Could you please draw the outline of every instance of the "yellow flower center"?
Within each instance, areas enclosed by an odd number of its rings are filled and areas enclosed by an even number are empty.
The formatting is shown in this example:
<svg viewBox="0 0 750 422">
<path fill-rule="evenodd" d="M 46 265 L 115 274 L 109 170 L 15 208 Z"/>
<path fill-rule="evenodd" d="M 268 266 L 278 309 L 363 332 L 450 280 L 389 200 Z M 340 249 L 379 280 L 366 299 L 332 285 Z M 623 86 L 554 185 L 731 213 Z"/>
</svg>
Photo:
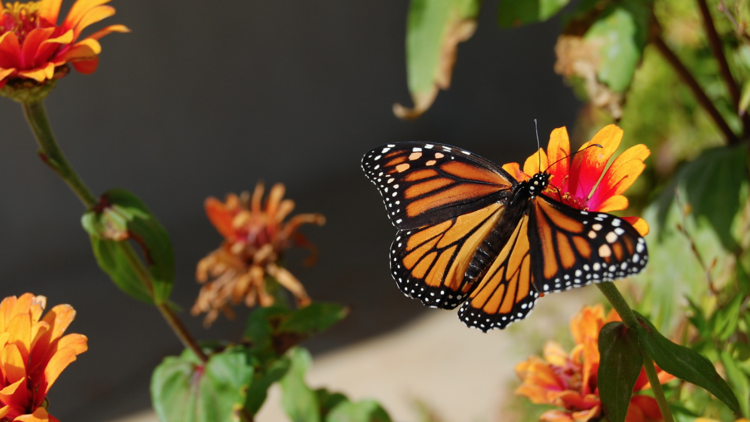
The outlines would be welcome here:
<svg viewBox="0 0 750 422">
<path fill-rule="evenodd" d="M 20 44 L 22 44 L 29 32 L 37 28 L 50 25 L 40 22 L 38 15 L 40 2 L 36 1 L 26 3 L 22 3 L 18 2 L 5 4 L 5 9 L 0 16 L 0 35 L 7 32 L 14 32 Z"/>
</svg>

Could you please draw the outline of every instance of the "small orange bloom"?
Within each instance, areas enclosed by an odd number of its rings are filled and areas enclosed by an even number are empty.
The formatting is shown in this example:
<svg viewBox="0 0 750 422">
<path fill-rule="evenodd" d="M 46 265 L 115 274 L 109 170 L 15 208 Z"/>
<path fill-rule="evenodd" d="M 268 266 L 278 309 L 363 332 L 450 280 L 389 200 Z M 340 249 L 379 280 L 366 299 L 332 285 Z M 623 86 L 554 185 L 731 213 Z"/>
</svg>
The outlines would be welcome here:
<svg viewBox="0 0 750 422">
<path fill-rule="evenodd" d="M 37 1 L 8 3 L 4 6 L 0 2 L 0 88 L 13 79 L 28 79 L 41 83 L 53 79 L 56 68 L 70 63 L 80 72 L 86 74 L 94 73 L 98 65 L 98 55 L 101 51 L 100 38 L 112 32 L 129 32 L 128 28 L 122 25 L 110 25 L 80 40 L 81 33 L 85 28 L 115 14 L 115 8 L 105 5 L 111 0 L 76 0 L 64 21 L 58 27 L 57 22 L 62 0 L 41 0 Z"/>
<path fill-rule="evenodd" d="M 614 125 L 608 125 L 597 133 L 592 140 L 581 146 L 576 154 L 571 157 L 569 137 L 565 127 L 555 129 L 551 134 L 546 154 L 542 148 L 526 160 L 522 171 L 518 163 L 508 163 L 502 167 L 519 181 L 528 180 L 542 169 L 551 175 L 550 183 L 543 193 L 578 210 L 606 212 L 625 210 L 628 206 L 628 199 L 622 195 L 635 181 L 645 168 L 644 160 L 650 155 L 649 149 L 641 144 L 631 147 L 617 157 L 608 168 L 607 165 L 621 143 L 623 130 Z M 648 225 L 643 219 L 636 217 L 623 217 L 629 222 L 644 236 L 648 233 Z"/>
<path fill-rule="evenodd" d="M 568 355 L 557 342 L 548 341 L 543 351 L 544 359 L 534 356 L 516 366 L 516 371 L 523 384 L 516 390 L 516 394 L 524 396 L 537 404 L 549 404 L 564 408 L 561 410 L 549 410 L 542 415 L 540 420 L 548 422 L 585 422 L 602 417 L 602 407 L 598 392 L 597 376 L 600 358 L 598 347 L 598 336 L 601 329 L 607 322 L 620 321 L 619 315 L 613 310 L 605 317 L 602 304 L 591 307 L 584 307 L 571 322 L 570 329 L 576 345 Z M 643 395 L 633 395 L 629 407 L 625 422 L 646 422 L 662 420 L 656 401 L 652 397 Z M 650 388 L 643 369 L 633 391 L 637 392 Z M 658 369 L 659 380 L 663 383 L 674 378 L 670 375 Z"/>
<path fill-rule="evenodd" d="M 228 194 L 224 203 L 212 197 L 208 198 L 205 203 L 206 212 L 211 222 L 225 239 L 221 247 L 201 260 L 197 267 L 198 282 L 205 283 L 191 312 L 194 316 L 206 312 L 205 324 L 210 325 L 216 318 L 220 309 L 229 317 L 234 317 L 227 303 L 237 304 L 244 300 L 246 306 L 271 306 L 275 299 L 266 291 L 265 278 L 269 275 L 294 295 L 299 306 L 305 306 L 311 301 L 302 284 L 287 270 L 277 264 L 285 250 L 293 246 L 307 247 L 314 251 L 314 246 L 297 230 L 302 224 L 309 223 L 323 225 L 326 219 L 320 214 L 302 214 L 294 216 L 288 221 L 283 221 L 294 209 L 294 202 L 289 199 L 282 200 L 285 189 L 283 183 L 274 185 L 263 207 L 262 202 L 265 187 L 259 182 L 252 196 L 245 192 L 240 196 Z"/>
<path fill-rule="evenodd" d="M 5 298 L 0 305 L 0 369 L 2 373 L 0 377 L 0 420 L 5 421 L 43 422 L 59 420 L 48 414 L 46 407 L 46 396 L 50 388 L 64 369 L 80 354 L 87 350 L 87 337 L 80 334 L 63 334 L 75 317 L 75 310 L 69 305 L 57 305 L 41 319 L 46 303 L 46 298 L 27 293 L 18 298 L 14 296 Z"/>
</svg>

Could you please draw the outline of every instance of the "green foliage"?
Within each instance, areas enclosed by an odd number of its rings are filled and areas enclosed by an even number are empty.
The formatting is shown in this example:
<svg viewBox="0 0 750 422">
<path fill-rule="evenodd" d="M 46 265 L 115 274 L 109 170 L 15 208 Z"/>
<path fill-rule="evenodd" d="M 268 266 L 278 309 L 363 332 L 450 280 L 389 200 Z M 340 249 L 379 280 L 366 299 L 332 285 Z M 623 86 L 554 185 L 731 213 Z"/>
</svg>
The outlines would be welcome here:
<svg viewBox="0 0 750 422">
<path fill-rule="evenodd" d="M 544 21 L 550 18 L 559 12 L 562 8 L 568 4 L 570 0 L 501 0 L 498 7 L 498 26 L 506 28 L 511 27 L 515 27 L 527 24 Z"/>
<path fill-rule="evenodd" d="M 174 256 L 170 238 L 166 231 L 141 200 L 131 193 L 122 189 L 113 189 L 101 196 L 99 204 L 84 214 L 82 218 L 82 225 L 90 236 L 95 256 L 99 265 L 124 292 L 137 299 L 148 302 L 164 303 L 168 301 L 174 280 Z M 143 251 L 153 290 L 153 298 L 139 275 L 133 267 L 132 262 L 138 259 L 132 252 L 127 244 L 117 245 L 129 239 L 136 241 Z"/>
<path fill-rule="evenodd" d="M 253 369 L 248 363 L 245 351 L 236 346 L 211 355 L 207 363 L 203 366 L 191 351 L 186 350 L 178 357 L 167 357 L 154 371 L 151 383 L 152 402 L 157 415 L 162 422 L 240 421 L 239 411 L 243 406 L 247 390 L 252 381 Z"/>
<path fill-rule="evenodd" d="M 739 411 L 739 405 L 738 400 L 725 380 L 719 375 L 711 362 L 705 357 L 686 347 L 678 345 L 666 338 L 645 318 L 641 314 L 636 314 L 639 322 L 638 333 L 642 350 L 650 356 L 660 368 L 668 373 L 705 389 L 722 401 L 735 413 Z"/>
<path fill-rule="evenodd" d="M 292 422 L 391 422 L 390 416 L 378 403 L 372 400 L 351 401 L 344 395 L 340 393 L 332 393 L 325 389 L 314 390 L 307 385 L 304 378 L 312 360 L 309 352 L 300 348 L 290 349 L 291 368 L 280 382 L 283 392 L 282 405 Z"/>
<path fill-rule="evenodd" d="M 613 91 L 621 93 L 626 91 L 630 86 L 636 67 L 640 61 L 646 44 L 651 15 L 651 8 L 649 3 L 644 1 L 631 0 L 613 3 L 597 18 L 584 35 L 584 39 L 589 43 L 598 47 L 599 57 L 599 66 L 597 70 L 597 76 L 599 81 L 605 84 Z"/>
<path fill-rule="evenodd" d="M 610 422 L 624 422 L 626 416 L 634 386 L 640 374 L 643 363 L 643 358 L 640 351 L 637 332 L 630 330 L 621 322 L 610 322 L 602 327 L 599 334 L 598 345 L 600 356 L 600 362 L 597 376 L 599 392 L 604 411 Z"/>
<path fill-rule="evenodd" d="M 739 397 L 739 404 L 741 411 L 741 415 L 745 418 L 750 417 L 750 379 L 747 379 L 749 375 L 743 372 L 734 358 L 726 351 L 720 351 L 720 358 L 725 370 L 730 385 L 734 391 Z"/>
</svg>

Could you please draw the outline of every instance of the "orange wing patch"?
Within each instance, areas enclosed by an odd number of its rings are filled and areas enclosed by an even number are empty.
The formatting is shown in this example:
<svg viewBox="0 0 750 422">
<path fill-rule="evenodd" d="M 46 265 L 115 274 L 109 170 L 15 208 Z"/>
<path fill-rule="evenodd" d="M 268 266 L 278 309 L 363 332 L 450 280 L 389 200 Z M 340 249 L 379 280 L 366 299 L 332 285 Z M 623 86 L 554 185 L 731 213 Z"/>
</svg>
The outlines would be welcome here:
<svg viewBox="0 0 750 422">
<path fill-rule="evenodd" d="M 504 206 L 498 202 L 477 211 L 431 226 L 409 231 L 401 231 L 394 242 L 391 253 L 391 267 L 394 277 L 402 291 L 409 296 L 420 299 L 425 305 L 452 309 L 464 300 L 467 282 L 465 275 L 468 267 L 477 249 L 481 243 L 498 223 L 503 214 Z"/>
<path fill-rule="evenodd" d="M 529 216 L 523 216 L 516 226 L 510 238 L 477 286 L 459 312 L 459 318 L 467 323 L 484 331 L 494 328 L 503 328 L 515 321 L 524 318 L 531 310 L 538 295 L 537 291 L 533 286 L 533 275 L 531 265 L 530 243 L 527 235 L 529 222 Z"/>
</svg>

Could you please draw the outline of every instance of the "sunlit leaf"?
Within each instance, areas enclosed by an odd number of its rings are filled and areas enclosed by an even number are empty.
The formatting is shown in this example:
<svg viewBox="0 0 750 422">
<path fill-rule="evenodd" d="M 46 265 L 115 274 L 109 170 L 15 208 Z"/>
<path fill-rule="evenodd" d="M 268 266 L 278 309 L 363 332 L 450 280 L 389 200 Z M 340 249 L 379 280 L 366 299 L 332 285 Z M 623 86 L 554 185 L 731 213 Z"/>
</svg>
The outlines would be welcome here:
<svg viewBox="0 0 750 422">
<path fill-rule="evenodd" d="M 348 312 L 347 308 L 338 304 L 314 302 L 307 306 L 291 313 L 288 319 L 284 320 L 279 326 L 279 330 L 283 332 L 293 332 L 305 334 L 309 334 L 324 331 L 347 316 Z"/>
<path fill-rule="evenodd" d="M 599 334 L 598 345 L 601 358 L 597 377 L 600 396 L 604 411 L 610 422 L 624 422 L 630 402 L 634 386 L 640 374 L 643 363 L 643 358 L 639 349 L 638 336 L 636 330 L 630 330 L 621 322 L 610 322 L 602 327 Z"/>
<path fill-rule="evenodd" d="M 123 291 L 141 300 L 146 289 L 134 286 L 143 283 L 139 278 L 130 276 L 136 273 L 131 269 L 123 268 L 127 266 L 133 267 L 129 261 L 141 259 L 122 246 L 114 245 L 115 242 L 135 241 L 139 245 L 143 252 L 153 288 L 153 299 L 158 303 L 168 302 L 174 279 L 174 257 L 170 238 L 164 228 L 141 200 L 131 193 L 122 189 L 114 189 L 103 194 L 98 205 L 86 212 L 82 218 L 82 225 L 90 235 L 95 255 L 100 266 Z M 115 274 L 120 270 L 130 274 L 122 275 Z"/>
<path fill-rule="evenodd" d="M 720 353 L 721 361 L 725 369 L 728 380 L 732 388 L 739 398 L 739 404 L 741 411 L 741 415 L 746 418 L 750 417 L 750 381 L 747 376 L 738 366 L 734 358 L 727 351 L 721 351 Z"/>
<path fill-rule="evenodd" d="M 372 400 L 362 400 L 357 402 L 343 401 L 332 409 L 326 418 L 326 422 L 391 422 L 391 419 L 387 412 L 376 402 Z"/>
<path fill-rule="evenodd" d="M 473 34 L 476 28 L 476 19 L 480 6 L 480 0 L 411 0 L 407 21 L 406 52 L 408 86 L 415 106 L 410 109 L 398 104 L 394 104 L 394 113 L 400 118 L 413 119 L 425 112 L 433 103 L 440 89 L 448 89 L 456 59 L 458 43 L 468 40 Z"/>
<path fill-rule="evenodd" d="M 289 355 L 291 360 L 291 365 L 280 383 L 283 394 L 282 399 L 282 406 L 292 422 L 321 422 L 321 412 L 316 393 L 306 384 L 305 375 L 311 364 L 312 359 L 308 351 L 302 348 L 294 348 L 289 351 Z"/>
<path fill-rule="evenodd" d="M 704 388 L 723 402 L 734 412 L 739 412 L 739 404 L 732 390 L 724 379 L 719 375 L 711 362 L 700 354 L 688 348 L 674 343 L 659 333 L 656 329 L 645 317 L 636 313 L 639 322 L 638 333 L 642 350 L 648 354 L 662 370 L 679 378 Z"/>
<path fill-rule="evenodd" d="M 207 363 L 203 366 L 191 351 L 187 350 L 178 357 L 167 357 L 154 371 L 151 382 L 151 392 L 154 409 L 161 422 L 196 422 L 239 421 L 239 411 L 244 403 L 247 389 L 251 382 L 253 374 L 253 367 L 248 365 L 244 351 L 240 349 L 228 349 L 222 352 L 211 355 Z"/>
<path fill-rule="evenodd" d="M 544 21 L 552 17 L 571 1 L 569 0 L 501 0 L 498 7 L 498 23 L 500 27 L 516 27 L 526 24 Z"/>
<path fill-rule="evenodd" d="M 291 364 L 289 359 L 283 356 L 269 364 L 260 371 L 255 371 L 250 387 L 247 392 L 247 398 L 244 406 L 248 413 L 252 415 L 256 414 L 264 403 L 267 396 L 267 391 L 272 384 L 280 380 L 287 372 Z"/>
</svg>

